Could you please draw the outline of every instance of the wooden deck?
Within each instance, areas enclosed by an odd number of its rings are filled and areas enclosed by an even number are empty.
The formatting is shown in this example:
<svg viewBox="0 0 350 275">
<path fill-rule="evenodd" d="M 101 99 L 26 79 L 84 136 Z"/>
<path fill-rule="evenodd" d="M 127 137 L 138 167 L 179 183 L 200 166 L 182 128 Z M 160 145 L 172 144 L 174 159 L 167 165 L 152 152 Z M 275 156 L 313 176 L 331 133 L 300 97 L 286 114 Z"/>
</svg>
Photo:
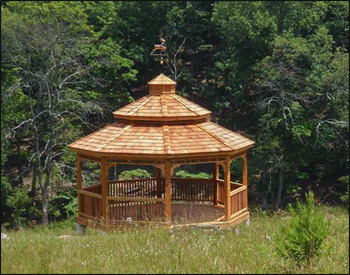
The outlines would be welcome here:
<svg viewBox="0 0 350 275">
<path fill-rule="evenodd" d="M 230 221 L 225 221 L 225 209 L 221 206 L 216 206 L 207 204 L 199 203 L 173 202 L 171 205 L 172 219 L 172 223 L 168 224 L 162 220 L 153 219 L 149 221 L 135 221 L 127 217 L 124 221 L 118 220 L 109 220 L 107 223 L 100 219 L 85 216 L 77 218 L 77 222 L 80 224 L 103 230 L 108 230 L 123 229 L 135 225 L 154 225 L 168 228 L 188 226 L 219 226 L 223 228 L 230 226 L 236 225 L 248 219 L 249 219 L 249 212 L 247 208 L 242 209 L 231 216 Z M 163 208 L 165 212 L 165 203 L 163 203 Z M 138 207 L 134 205 L 135 209 Z"/>
</svg>

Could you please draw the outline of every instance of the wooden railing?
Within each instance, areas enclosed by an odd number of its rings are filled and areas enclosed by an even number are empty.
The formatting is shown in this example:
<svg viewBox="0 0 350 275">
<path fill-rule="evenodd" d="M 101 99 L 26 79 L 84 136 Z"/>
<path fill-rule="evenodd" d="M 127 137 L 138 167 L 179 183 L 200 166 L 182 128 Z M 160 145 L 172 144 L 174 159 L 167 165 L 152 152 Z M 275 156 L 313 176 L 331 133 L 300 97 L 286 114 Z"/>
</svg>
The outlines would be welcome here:
<svg viewBox="0 0 350 275">
<path fill-rule="evenodd" d="M 201 179 L 179 178 L 171 178 L 171 200 L 198 201 L 213 201 L 213 179 Z M 109 181 L 108 188 L 108 193 L 110 196 L 125 197 L 151 198 L 155 198 L 157 195 L 157 183 L 156 178 L 151 178 L 149 179 L 119 180 L 115 181 Z M 162 195 L 164 198 L 164 179 L 162 179 Z"/>
<path fill-rule="evenodd" d="M 165 217 L 164 206 L 165 199 L 161 198 L 137 198 L 123 197 L 107 196 L 107 206 L 108 204 L 107 215 L 108 219 L 114 221 L 126 221 L 130 222 L 135 221 L 165 221 Z"/>
<path fill-rule="evenodd" d="M 148 179 L 122 180 L 108 182 L 108 195 L 106 198 L 107 214 L 106 219 L 110 221 L 143 221 L 165 221 L 165 203 L 164 192 L 162 192 L 162 198 L 157 198 L 157 182 L 155 177 Z M 171 200 L 186 201 L 213 202 L 214 198 L 214 185 L 212 179 L 171 178 Z M 97 184 L 86 187 L 79 191 L 79 216 L 88 219 L 100 219 L 102 215 L 102 205 L 101 184 Z M 230 203 L 231 201 L 231 215 L 238 215 L 247 208 L 247 187 L 241 184 L 231 182 Z M 224 180 L 217 180 L 217 202 L 225 205 Z M 162 189 L 164 189 L 164 179 L 162 179 Z"/>
<path fill-rule="evenodd" d="M 213 190 L 214 190 L 213 185 L 213 179 L 201 179 L 179 178 L 171 178 L 171 200 L 192 201 L 213 201 L 213 195 L 214 197 Z"/>
<path fill-rule="evenodd" d="M 157 185 L 156 178 L 150 178 L 146 179 L 142 179 L 124 180 L 108 181 L 108 192 L 109 196 L 122 197 L 130 197 L 149 198 L 153 198 L 157 196 L 157 191 L 156 187 Z"/>
<path fill-rule="evenodd" d="M 217 202 L 221 204 L 224 204 L 225 200 L 224 187 L 224 180 L 217 180 Z"/>
<path fill-rule="evenodd" d="M 230 192 L 231 208 L 231 215 L 232 215 L 246 208 L 247 208 L 247 186 L 243 185 L 240 186 L 240 187 Z"/>
<path fill-rule="evenodd" d="M 79 201 L 80 209 L 79 216 L 81 216 L 85 218 L 93 219 L 101 217 L 102 213 L 102 195 L 94 193 L 89 191 L 83 190 L 79 190 Z"/>
<path fill-rule="evenodd" d="M 224 180 L 219 180 L 221 179 L 217 180 L 217 201 L 222 204 L 226 203 L 225 202 L 224 184 Z M 241 187 L 243 185 L 235 182 L 231 182 L 231 191 L 233 191 Z"/>
<path fill-rule="evenodd" d="M 101 194 L 101 183 L 99 183 L 97 184 L 91 185 L 83 188 L 83 190 L 85 190 L 93 193 L 100 194 Z"/>
</svg>

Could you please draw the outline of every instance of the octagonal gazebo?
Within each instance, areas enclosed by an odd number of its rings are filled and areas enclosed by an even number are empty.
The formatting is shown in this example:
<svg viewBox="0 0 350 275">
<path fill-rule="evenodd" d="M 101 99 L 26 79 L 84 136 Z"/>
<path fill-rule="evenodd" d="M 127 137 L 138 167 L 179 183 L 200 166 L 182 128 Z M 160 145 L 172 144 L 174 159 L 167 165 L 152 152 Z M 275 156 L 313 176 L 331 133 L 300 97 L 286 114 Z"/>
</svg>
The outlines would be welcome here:
<svg viewBox="0 0 350 275">
<path fill-rule="evenodd" d="M 113 229 L 133 223 L 156 223 L 170 226 L 175 222 L 174 217 L 186 213 L 186 206 L 194 213 L 196 209 L 202 210 L 202 214 L 213 213 L 208 220 L 193 220 L 188 222 L 206 223 L 220 225 L 237 224 L 249 218 L 248 203 L 247 150 L 253 146 L 254 142 L 243 136 L 222 127 L 210 121 L 210 111 L 174 93 L 176 82 L 161 74 L 149 82 L 149 95 L 123 107 L 113 113 L 118 122 L 109 125 L 69 145 L 69 148 L 77 153 L 78 224 L 103 229 Z M 149 179 L 119 180 L 108 180 L 108 172 L 111 167 L 121 164 L 153 165 L 157 170 L 157 176 Z M 182 165 L 213 163 L 213 179 L 187 179 L 173 177 L 174 169 Z M 82 160 L 99 162 L 101 169 L 101 182 L 83 188 L 82 179 Z M 230 173 L 230 162 L 235 159 L 242 159 L 242 183 L 231 182 Z M 223 168 L 224 179 L 219 179 L 219 165 Z"/>
</svg>

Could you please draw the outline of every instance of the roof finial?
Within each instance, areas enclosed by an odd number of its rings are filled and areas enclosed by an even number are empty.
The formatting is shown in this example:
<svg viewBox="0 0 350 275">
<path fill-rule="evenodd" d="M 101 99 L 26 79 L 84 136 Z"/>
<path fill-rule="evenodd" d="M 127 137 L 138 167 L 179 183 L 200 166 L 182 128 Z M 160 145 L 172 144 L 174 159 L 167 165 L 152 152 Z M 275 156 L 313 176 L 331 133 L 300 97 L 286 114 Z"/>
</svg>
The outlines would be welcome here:
<svg viewBox="0 0 350 275">
<path fill-rule="evenodd" d="M 161 44 L 156 44 L 155 43 L 154 48 L 150 54 L 150 56 L 159 56 L 160 58 L 160 64 L 162 65 L 164 64 L 164 60 L 163 57 L 167 57 L 168 55 L 166 51 L 167 48 L 165 42 L 167 41 L 162 37 L 163 35 L 163 33 L 162 33 L 159 35 Z M 160 51 L 160 53 L 153 53 L 157 51 Z"/>
</svg>

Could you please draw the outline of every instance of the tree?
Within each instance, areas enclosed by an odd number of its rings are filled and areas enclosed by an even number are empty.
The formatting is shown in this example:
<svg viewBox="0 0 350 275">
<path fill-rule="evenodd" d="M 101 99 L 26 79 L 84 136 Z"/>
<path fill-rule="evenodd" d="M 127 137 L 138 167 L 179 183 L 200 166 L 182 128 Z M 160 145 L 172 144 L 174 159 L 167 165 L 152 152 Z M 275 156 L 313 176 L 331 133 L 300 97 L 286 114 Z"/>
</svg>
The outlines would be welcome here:
<svg viewBox="0 0 350 275">
<path fill-rule="evenodd" d="M 251 173 L 266 207 L 268 198 L 278 207 L 282 206 L 286 195 L 293 193 L 300 189 L 299 182 L 318 182 L 332 175 L 334 182 L 340 176 L 346 174 L 346 155 L 349 149 L 347 142 L 342 142 L 342 138 L 348 139 L 348 117 L 343 106 L 348 106 L 348 94 L 343 93 L 348 87 L 348 51 L 346 25 L 343 20 L 348 21 L 348 12 L 341 8 L 349 5 L 332 2 L 256 2 L 252 3 L 242 2 L 222 2 L 215 4 L 213 18 L 223 39 L 216 56 L 215 76 L 215 104 L 221 111 L 222 123 L 234 130 L 238 128 L 249 132 L 256 143 L 253 154 Z M 323 150 L 329 153 L 326 158 Z"/>
<path fill-rule="evenodd" d="M 11 1 L 2 12 L 2 57 L 2 67 L 16 69 L 16 75 L 19 80 L 18 87 L 27 97 L 27 105 L 30 109 L 29 118 L 23 120 L 8 133 L 7 138 L 15 136 L 21 131 L 32 131 L 33 139 L 31 139 L 33 151 L 29 161 L 30 166 L 36 170 L 42 198 L 42 224 L 48 224 L 48 204 L 53 174 L 56 166 L 61 172 L 66 165 L 60 162 L 63 152 L 63 148 L 77 136 L 73 126 L 78 123 L 87 124 L 86 113 L 102 114 L 101 109 L 92 99 L 99 94 L 95 92 L 86 92 L 92 89 L 106 84 L 101 74 L 112 68 L 113 73 L 120 69 L 121 81 L 133 80 L 135 71 L 130 71 L 132 64 L 128 60 L 119 56 L 118 46 L 107 40 L 105 44 L 99 44 L 99 37 L 87 23 L 87 15 L 83 4 L 76 2 L 16 3 Z M 111 57 L 106 55 L 113 50 Z"/>
<path fill-rule="evenodd" d="M 306 201 L 305 206 L 298 201 L 296 207 L 294 208 L 290 205 L 290 211 L 292 215 L 289 225 L 283 227 L 277 238 L 277 249 L 281 254 L 283 256 L 293 258 L 300 266 L 304 263 L 310 264 L 313 257 L 321 252 L 326 238 L 329 233 L 329 228 L 330 224 L 325 219 L 324 214 L 320 213 L 318 208 L 315 205 L 314 193 L 310 192 L 306 196 Z"/>
</svg>

